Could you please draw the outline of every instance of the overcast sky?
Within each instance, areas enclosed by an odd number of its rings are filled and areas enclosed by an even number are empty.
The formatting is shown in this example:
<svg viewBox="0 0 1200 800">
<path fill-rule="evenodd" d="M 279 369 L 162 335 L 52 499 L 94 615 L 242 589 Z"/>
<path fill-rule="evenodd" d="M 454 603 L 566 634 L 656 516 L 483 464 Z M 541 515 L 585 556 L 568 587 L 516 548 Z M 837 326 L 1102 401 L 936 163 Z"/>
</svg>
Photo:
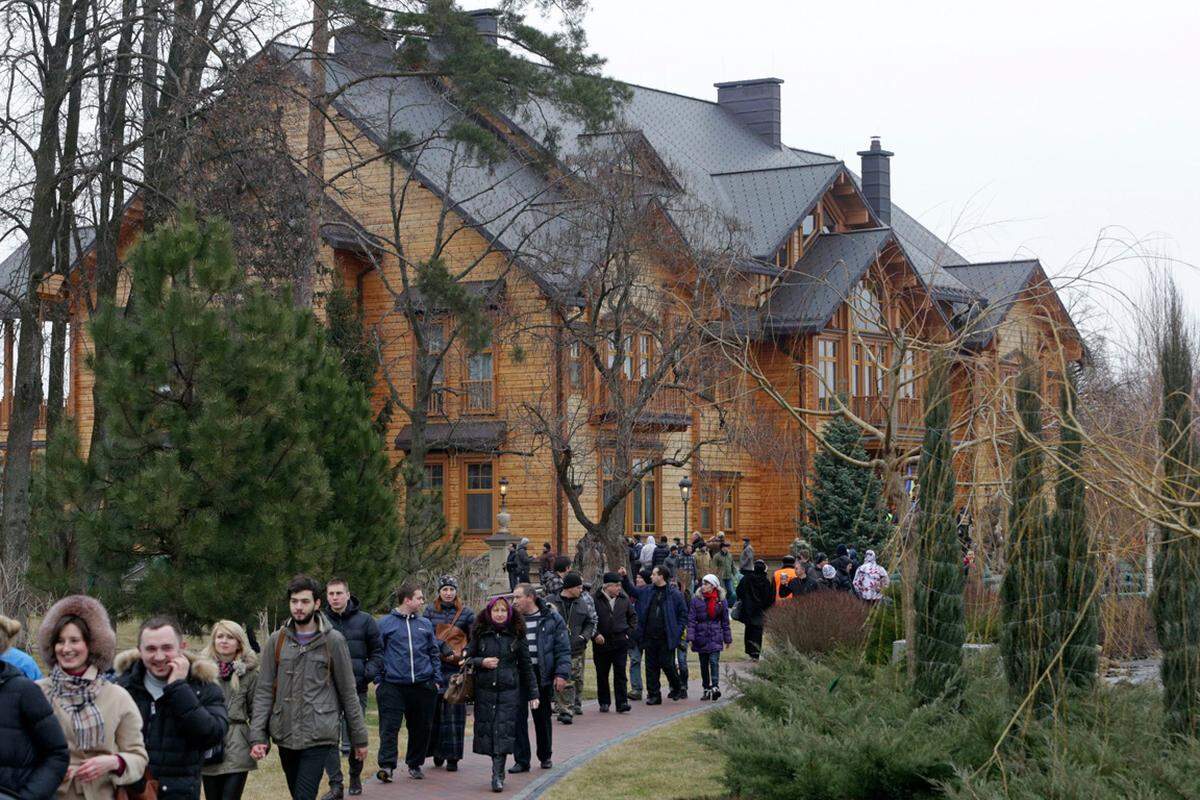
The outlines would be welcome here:
<svg viewBox="0 0 1200 800">
<path fill-rule="evenodd" d="M 786 144 L 836 155 L 858 170 L 858 152 L 875 133 L 892 152 L 892 199 L 942 236 L 971 261 L 1038 256 L 1051 274 L 1079 274 L 1102 231 L 1190 264 L 1200 262 L 1200 35 L 1200 4 L 1193 2 L 1084 3 L 1080 2 L 795 2 L 680 0 L 593 0 L 586 24 L 592 50 L 608 59 L 607 73 L 616 78 L 715 101 L 714 82 L 771 76 L 782 78 L 783 137 Z M 1093 277 L 1134 295 L 1144 286 L 1147 266 L 1125 259 Z M 1130 315 L 1110 293 L 1093 288 L 1088 295 L 1113 318 L 1088 313 L 1089 325 L 1106 327 Z M 1174 266 L 1193 303 L 1200 307 L 1200 280 L 1193 266 Z M 1100 260 L 1109 260 L 1120 251 L 1109 246 Z"/>
</svg>

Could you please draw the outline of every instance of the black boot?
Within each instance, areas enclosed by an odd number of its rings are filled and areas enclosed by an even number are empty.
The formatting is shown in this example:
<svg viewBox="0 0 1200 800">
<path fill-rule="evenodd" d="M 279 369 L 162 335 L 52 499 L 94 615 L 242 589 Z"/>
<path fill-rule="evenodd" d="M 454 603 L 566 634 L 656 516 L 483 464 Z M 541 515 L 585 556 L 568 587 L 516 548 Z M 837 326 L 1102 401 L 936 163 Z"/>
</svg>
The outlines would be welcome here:
<svg viewBox="0 0 1200 800">
<path fill-rule="evenodd" d="M 365 763 L 350 756 L 348 766 L 348 795 L 353 796 L 358 796 L 362 794 L 362 789 L 361 774 Z"/>
<path fill-rule="evenodd" d="M 494 755 L 492 758 L 492 774 L 491 787 L 492 791 L 498 793 L 503 791 L 505 775 L 505 771 L 506 755 Z"/>
</svg>

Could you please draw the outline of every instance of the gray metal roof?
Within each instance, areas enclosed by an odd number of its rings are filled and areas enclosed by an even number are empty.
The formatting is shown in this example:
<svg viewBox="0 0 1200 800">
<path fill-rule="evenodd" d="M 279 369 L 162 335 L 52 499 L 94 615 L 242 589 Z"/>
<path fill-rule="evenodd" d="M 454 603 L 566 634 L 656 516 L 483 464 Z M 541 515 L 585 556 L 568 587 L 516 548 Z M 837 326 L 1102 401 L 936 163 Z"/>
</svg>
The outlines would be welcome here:
<svg viewBox="0 0 1200 800">
<path fill-rule="evenodd" d="M 775 169 L 722 173 L 713 176 L 718 186 L 738 213 L 738 221 L 743 227 L 742 234 L 750 255 L 769 261 L 802 218 L 810 213 L 844 168 L 837 162 Z"/>
<path fill-rule="evenodd" d="M 898 239 L 887 227 L 844 233 L 830 233 L 820 235 L 791 272 L 787 273 L 758 317 L 764 332 L 779 333 L 819 330 L 825 325 L 884 248 Z"/>
<path fill-rule="evenodd" d="M 984 303 L 963 309 L 959 317 L 959 325 L 966 333 L 965 343 L 970 347 L 981 347 L 987 345 L 1037 270 L 1042 267 L 1037 259 L 1020 260 L 947 266 L 948 271 L 959 281 L 977 293 Z"/>
<path fill-rule="evenodd" d="M 673 176 L 681 192 L 659 199 L 683 235 L 694 247 L 722 246 L 731 232 L 745 257 L 769 258 L 842 170 L 854 174 L 833 157 L 796 148 L 774 147 L 744 126 L 726 109 L 713 102 L 629 84 L 629 96 L 610 132 L 591 132 L 556 107 L 543 104 L 522 110 L 510 120 L 537 142 L 546 141 L 553 131 L 561 164 L 586 154 L 599 135 L 621 133 L 646 145 Z M 448 94 L 424 78 L 380 77 L 366 79 L 354 67 L 334 61 L 327 72 L 331 92 L 342 86 L 333 105 L 382 145 L 401 133 L 411 141 L 431 140 L 431 145 L 405 153 L 406 162 L 426 185 L 449 200 L 465 219 L 502 248 L 520 254 L 521 262 L 547 290 L 572 292 L 589 267 L 584 256 L 564 265 L 559 242 L 572 238 L 574 207 L 531 154 L 510 150 L 497 164 L 476 163 L 441 135 L 467 117 Z M 974 293 L 944 267 L 968 263 L 963 257 L 893 203 L 892 230 L 927 287 L 939 298 L 969 303 Z M 294 48 L 276 47 L 284 57 L 303 56 Z"/>
<path fill-rule="evenodd" d="M 0 262 L 0 319 L 14 319 L 20 316 L 16 300 L 27 293 L 29 248 L 28 241 L 24 241 Z M 78 239 L 84 253 L 90 250 L 94 239 L 94 227 L 81 225 L 78 229 Z M 74 264 L 80 253 L 73 236 L 70 240 L 70 264 Z"/>
</svg>

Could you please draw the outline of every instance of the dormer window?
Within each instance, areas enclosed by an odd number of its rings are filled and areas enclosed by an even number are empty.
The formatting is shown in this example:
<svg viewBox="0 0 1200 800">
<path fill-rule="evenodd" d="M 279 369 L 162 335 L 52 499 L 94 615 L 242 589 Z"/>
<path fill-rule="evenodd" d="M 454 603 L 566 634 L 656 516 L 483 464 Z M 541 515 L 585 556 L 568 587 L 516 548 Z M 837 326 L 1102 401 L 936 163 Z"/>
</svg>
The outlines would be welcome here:
<svg viewBox="0 0 1200 800">
<path fill-rule="evenodd" d="M 802 220 L 800 228 L 802 236 L 806 239 L 817 230 L 818 226 L 817 213 L 811 213 Z"/>
</svg>

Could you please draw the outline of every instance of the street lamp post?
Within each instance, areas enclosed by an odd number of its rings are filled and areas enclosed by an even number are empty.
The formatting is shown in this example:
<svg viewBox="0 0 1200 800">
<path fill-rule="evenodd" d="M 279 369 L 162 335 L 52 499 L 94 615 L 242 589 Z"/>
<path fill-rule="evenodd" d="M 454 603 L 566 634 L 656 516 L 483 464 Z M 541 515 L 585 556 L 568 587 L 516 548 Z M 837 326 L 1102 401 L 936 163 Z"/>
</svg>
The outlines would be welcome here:
<svg viewBox="0 0 1200 800">
<path fill-rule="evenodd" d="M 495 533 L 485 539 L 489 549 L 489 594 L 502 594 L 508 592 L 509 586 L 505 568 L 509 544 L 517 539 L 510 532 L 511 515 L 506 506 L 509 483 L 507 477 L 501 477 L 498 484 L 501 504 L 496 518 L 498 529 Z"/>
<path fill-rule="evenodd" d="M 678 483 L 684 508 L 684 535 L 683 539 L 686 544 L 688 540 L 689 533 L 688 529 L 690 520 L 688 514 L 688 508 L 691 489 L 693 484 L 688 476 L 684 475 Z"/>
</svg>

